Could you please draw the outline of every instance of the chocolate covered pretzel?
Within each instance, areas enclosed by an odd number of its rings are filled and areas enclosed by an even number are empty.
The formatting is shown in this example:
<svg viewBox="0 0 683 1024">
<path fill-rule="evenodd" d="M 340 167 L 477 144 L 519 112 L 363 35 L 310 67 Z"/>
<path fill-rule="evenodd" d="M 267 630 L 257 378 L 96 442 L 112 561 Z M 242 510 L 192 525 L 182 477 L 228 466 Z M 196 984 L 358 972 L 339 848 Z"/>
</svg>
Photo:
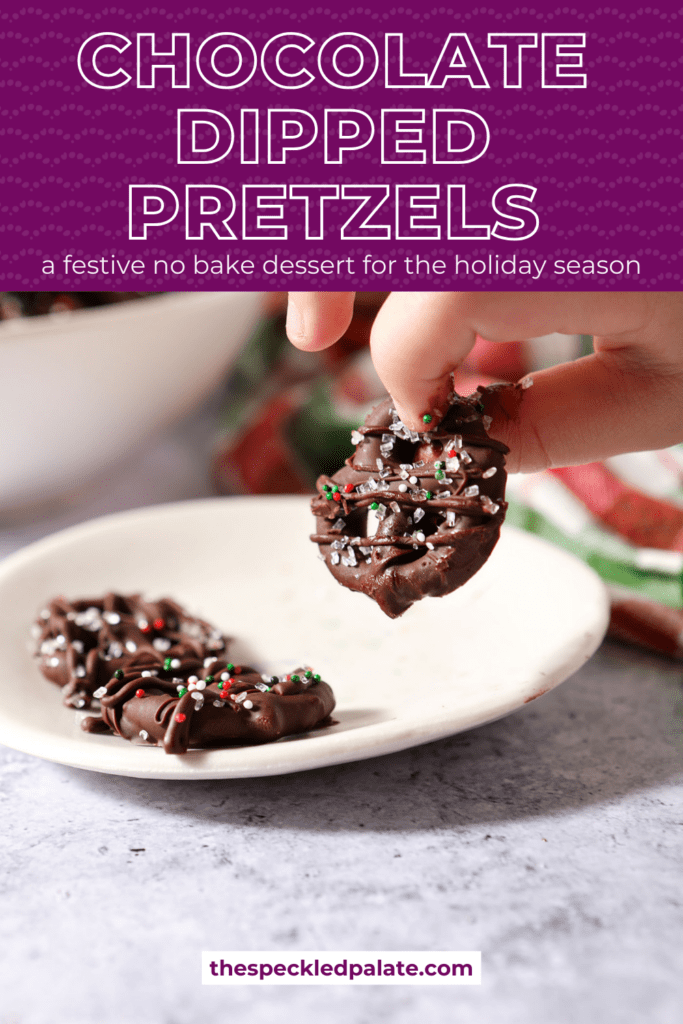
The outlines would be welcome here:
<svg viewBox="0 0 683 1024">
<path fill-rule="evenodd" d="M 370 596 L 390 618 L 401 616 L 414 602 L 426 596 L 445 596 L 464 584 L 482 567 L 496 544 L 507 507 L 504 498 L 506 445 L 488 436 L 489 417 L 484 416 L 482 398 L 485 388 L 466 399 L 452 394 L 447 412 L 433 430 L 412 431 L 401 422 L 389 397 L 371 411 L 361 429 L 351 432 L 357 451 L 333 477 L 321 476 L 317 482 L 317 495 L 311 503 L 318 527 L 311 539 L 318 544 L 329 570 L 342 585 Z"/>
<path fill-rule="evenodd" d="M 140 652 L 126 667 L 116 671 L 109 682 L 96 690 L 93 696 L 100 702 L 101 717 L 85 717 L 81 724 L 86 732 L 112 732 L 136 743 L 161 746 L 168 754 L 183 754 L 190 748 L 211 748 L 242 744 L 260 744 L 274 741 L 284 736 L 309 731 L 328 718 L 336 703 L 331 688 L 311 668 L 300 668 L 286 676 L 263 676 L 254 669 L 211 657 L 178 659 L 148 649 Z"/>
<path fill-rule="evenodd" d="M 51 600 L 41 612 L 33 628 L 36 655 L 43 676 L 62 687 L 64 703 L 75 708 L 89 708 L 95 691 L 110 680 L 114 672 L 123 668 L 138 652 L 147 651 L 183 661 L 189 658 L 202 659 L 209 655 L 219 656 L 227 650 L 228 639 L 208 622 L 190 615 L 177 603 L 167 598 L 156 601 L 146 601 L 138 594 L 124 596 L 109 592 L 103 597 L 70 601 L 62 597 Z"/>
</svg>

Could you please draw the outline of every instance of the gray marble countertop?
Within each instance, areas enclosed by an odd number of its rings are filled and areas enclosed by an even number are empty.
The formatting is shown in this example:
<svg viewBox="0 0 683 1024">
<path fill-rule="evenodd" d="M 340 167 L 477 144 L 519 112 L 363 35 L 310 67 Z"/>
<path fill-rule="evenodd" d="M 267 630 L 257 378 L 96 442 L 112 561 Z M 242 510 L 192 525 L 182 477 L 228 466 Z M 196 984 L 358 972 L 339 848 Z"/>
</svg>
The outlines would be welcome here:
<svg viewBox="0 0 683 1024">
<path fill-rule="evenodd" d="M 682 669 L 662 660 L 608 643 L 564 686 L 498 723 L 399 754 L 295 775 L 252 780 L 182 783 L 134 780 L 81 772 L 0 748 L 1 888 L 0 1024 L 277 1024 L 294 1019 L 309 1024 L 408 1024 L 419 1020 L 465 1024 L 624 1024 L 677 1024 L 683 1018 L 683 785 Z M 346 950 L 482 950 L 482 987 L 203 988 L 200 983 L 201 949 Z M 87 501 L 44 520 L 0 528 L 0 556 L 61 525 L 117 508 L 209 493 L 200 465 L 208 436 L 197 416 L 141 454 Z"/>
</svg>

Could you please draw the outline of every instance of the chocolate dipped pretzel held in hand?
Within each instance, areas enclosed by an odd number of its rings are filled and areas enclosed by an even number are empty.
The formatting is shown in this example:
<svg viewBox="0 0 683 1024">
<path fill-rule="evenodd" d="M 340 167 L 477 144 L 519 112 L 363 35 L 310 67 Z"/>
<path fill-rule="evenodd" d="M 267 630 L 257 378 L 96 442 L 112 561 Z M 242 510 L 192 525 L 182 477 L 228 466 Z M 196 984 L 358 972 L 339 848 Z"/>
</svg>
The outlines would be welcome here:
<svg viewBox="0 0 683 1024">
<path fill-rule="evenodd" d="M 497 542 L 507 506 L 504 500 L 506 445 L 487 436 L 490 420 L 483 412 L 482 396 L 494 387 L 465 398 L 452 394 L 448 410 L 433 430 L 411 431 L 400 420 L 389 397 L 371 411 L 361 429 L 351 432 L 357 451 L 335 475 L 319 477 L 312 510 L 317 520 L 317 532 L 310 538 L 317 543 L 330 571 L 344 587 L 369 595 L 392 619 L 401 615 L 424 596 L 444 596 L 461 586 L 483 566 Z"/>
</svg>

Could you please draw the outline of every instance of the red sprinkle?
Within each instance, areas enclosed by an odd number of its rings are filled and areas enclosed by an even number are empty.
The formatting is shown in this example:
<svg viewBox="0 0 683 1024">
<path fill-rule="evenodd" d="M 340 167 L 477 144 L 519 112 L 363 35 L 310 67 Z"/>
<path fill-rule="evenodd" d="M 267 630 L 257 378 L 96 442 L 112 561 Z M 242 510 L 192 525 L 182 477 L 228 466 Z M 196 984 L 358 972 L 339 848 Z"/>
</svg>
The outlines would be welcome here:
<svg viewBox="0 0 683 1024">
<path fill-rule="evenodd" d="M 139 698 L 145 696 L 145 692 L 143 689 L 139 689 L 135 691 L 135 696 Z"/>
<path fill-rule="evenodd" d="M 242 667 L 240 666 L 235 666 L 233 670 L 234 674 L 241 674 L 242 670 Z"/>
<path fill-rule="evenodd" d="M 165 620 L 161 618 L 156 618 L 153 623 L 154 630 L 162 630 L 165 626 Z"/>
<path fill-rule="evenodd" d="M 180 712 L 175 715 L 175 720 L 180 723 L 184 722 L 186 720 L 186 716 L 184 713 Z"/>
<path fill-rule="evenodd" d="M 340 502 L 341 500 L 341 496 L 340 492 L 335 492 L 333 495 L 333 500 L 337 501 L 335 502 Z"/>
<path fill-rule="evenodd" d="M 145 633 L 145 634 L 150 632 L 152 627 L 148 624 L 140 627 L 141 632 Z"/>
<path fill-rule="evenodd" d="M 350 483 L 346 483 L 344 487 L 344 492 L 347 493 L 351 493 L 354 489 L 354 485 Z"/>
</svg>

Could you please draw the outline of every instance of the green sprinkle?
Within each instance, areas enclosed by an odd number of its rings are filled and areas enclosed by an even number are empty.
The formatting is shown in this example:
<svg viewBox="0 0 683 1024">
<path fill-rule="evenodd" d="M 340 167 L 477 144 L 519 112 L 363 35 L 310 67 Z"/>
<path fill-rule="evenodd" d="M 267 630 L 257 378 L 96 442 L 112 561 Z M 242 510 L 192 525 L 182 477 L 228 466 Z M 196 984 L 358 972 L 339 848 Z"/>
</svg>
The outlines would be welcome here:
<svg viewBox="0 0 683 1024">
<path fill-rule="evenodd" d="M 331 489 L 331 485 L 327 484 L 323 484 L 322 487 L 323 490 L 327 491 Z"/>
<path fill-rule="evenodd" d="M 171 657 L 167 657 L 164 661 L 163 665 L 164 669 L 164 670 L 169 671 L 171 668 L 172 659 Z"/>
<path fill-rule="evenodd" d="M 300 681 L 300 678 L 298 674 L 292 674 L 290 677 L 291 681 L 296 683 Z"/>
<path fill-rule="evenodd" d="M 205 680 L 207 684 L 210 684 L 214 682 L 214 676 L 212 675 L 207 675 Z"/>
<path fill-rule="evenodd" d="M 444 476 L 443 472 L 439 470 L 435 472 L 435 478 L 438 480 L 442 480 Z"/>
<path fill-rule="evenodd" d="M 428 424 L 432 422 L 432 416 L 428 413 L 423 415 L 422 419 L 424 424 Z"/>
<path fill-rule="evenodd" d="M 331 501 L 333 500 L 333 497 L 332 492 L 326 492 L 324 496 L 325 496 L 326 500 Z"/>
<path fill-rule="evenodd" d="M 231 672 L 233 671 L 235 667 L 233 663 L 228 663 L 226 666 L 226 671 Z"/>
<path fill-rule="evenodd" d="M 428 490 L 425 492 L 426 496 L 426 500 L 431 500 L 433 496 L 432 492 Z"/>
<path fill-rule="evenodd" d="M 304 677 L 307 679 L 313 678 L 312 677 L 312 672 L 309 670 L 304 673 Z"/>
<path fill-rule="evenodd" d="M 314 682 L 320 682 L 321 680 L 321 676 L 318 674 L 314 674 L 313 677 Z"/>
<path fill-rule="evenodd" d="M 370 506 L 370 509 L 374 511 L 375 510 L 379 509 L 377 508 L 379 507 L 377 502 L 372 502 Z"/>
<path fill-rule="evenodd" d="M 117 669 L 114 673 L 114 679 L 115 677 L 118 681 L 119 680 L 123 679 L 124 675 L 124 673 L 121 669 Z"/>
<path fill-rule="evenodd" d="M 332 493 L 336 493 L 339 491 L 339 487 L 336 485 L 335 484 L 332 488 Z"/>
<path fill-rule="evenodd" d="M 188 691 L 186 687 L 182 687 L 178 689 L 178 696 L 181 697 L 185 695 Z"/>
<path fill-rule="evenodd" d="M 435 469 L 440 470 L 444 468 L 444 462 L 442 461 L 437 461 L 434 463 Z"/>
</svg>

